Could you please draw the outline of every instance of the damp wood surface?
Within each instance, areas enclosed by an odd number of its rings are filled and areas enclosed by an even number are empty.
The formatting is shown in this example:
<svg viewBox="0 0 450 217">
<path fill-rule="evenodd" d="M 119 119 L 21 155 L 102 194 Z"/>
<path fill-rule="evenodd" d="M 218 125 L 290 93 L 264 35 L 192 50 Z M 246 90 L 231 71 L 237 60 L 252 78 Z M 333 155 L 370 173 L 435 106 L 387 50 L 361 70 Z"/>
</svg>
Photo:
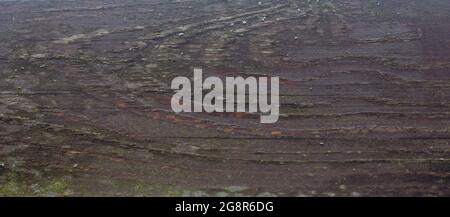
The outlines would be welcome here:
<svg viewBox="0 0 450 217">
<path fill-rule="evenodd" d="M 378 0 L 317 0 L 306 1 L 284 0 L 197 0 L 105 0 L 43 1 L 0 1 L 0 195 L 133 196 L 450 196 L 450 2 L 446 0 Z M 259 124 L 259 114 L 233 113 L 174 113 L 169 103 L 174 92 L 170 88 L 172 79 L 179 76 L 192 77 L 194 67 L 202 68 L 205 76 L 280 76 L 280 120 L 274 124 Z"/>
</svg>

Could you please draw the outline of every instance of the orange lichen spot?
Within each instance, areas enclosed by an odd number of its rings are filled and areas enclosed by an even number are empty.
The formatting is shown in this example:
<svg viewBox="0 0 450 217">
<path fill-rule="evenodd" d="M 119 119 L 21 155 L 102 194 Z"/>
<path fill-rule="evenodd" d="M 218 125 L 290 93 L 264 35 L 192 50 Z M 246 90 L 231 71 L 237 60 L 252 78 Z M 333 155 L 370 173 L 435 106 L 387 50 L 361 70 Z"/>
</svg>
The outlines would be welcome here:
<svg viewBox="0 0 450 217">
<path fill-rule="evenodd" d="M 280 131 L 273 131 L 272 130 L 271 135 L 276 136 L 281 136 L 282 134 L 282 132 Z"/>
</svg>

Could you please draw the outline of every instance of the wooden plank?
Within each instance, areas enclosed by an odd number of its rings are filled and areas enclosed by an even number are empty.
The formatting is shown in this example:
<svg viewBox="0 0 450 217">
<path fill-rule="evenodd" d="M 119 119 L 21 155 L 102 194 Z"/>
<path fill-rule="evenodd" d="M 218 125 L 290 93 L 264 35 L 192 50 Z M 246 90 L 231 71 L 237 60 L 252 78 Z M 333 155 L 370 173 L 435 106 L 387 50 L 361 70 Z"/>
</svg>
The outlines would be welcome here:
<svg viewBox="0 0 450 217">
<path fill-rule="evenodd" d="M 378 1 L 351 0 L 295 1 L 282 0 L 272 1 L 168 1 L 162 0 L 52 1 L 33 1 L 0 2 L 0 195 L 106 195 L 197 196 L 213 195 L 232 196 L 381 196 L 394 195 L 449 196 L 450 148 L 450 43 L 449 2 L 444 0 Z M 178 76 L 192 77 L 194 67 L 202 67 L 205 76 L 280 76 L 281 116 L 276 124 L 261 124 L 257 114 L 231 113 L 174 113 L 170 106 L 172 79 Z"/>
</svg>

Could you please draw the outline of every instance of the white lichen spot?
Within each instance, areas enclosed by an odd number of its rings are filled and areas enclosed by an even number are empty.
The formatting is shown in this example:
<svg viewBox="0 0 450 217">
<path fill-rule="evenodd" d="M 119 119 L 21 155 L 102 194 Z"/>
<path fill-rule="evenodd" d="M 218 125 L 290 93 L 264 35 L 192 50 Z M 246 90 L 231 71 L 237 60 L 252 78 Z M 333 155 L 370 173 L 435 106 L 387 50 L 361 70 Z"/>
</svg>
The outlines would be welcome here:
<svg viewBox="0 0 450 217">
<path fill-rule="evenodd" d="M 87 35 L 85 34 L 78 34 L 71 36 L 62 38 L 58 40 L 57 40 L 53 43 L 62 44 L 68 44 L 76 41 L 87 37 Z"/>
<path fill-rule="evenodd" d="M 32 54 L 31 57 L 34 58 L 38 59 L 45 58 L 48 56 L 45 54 L 39 53 L 41 54 Z"/>
</svg>

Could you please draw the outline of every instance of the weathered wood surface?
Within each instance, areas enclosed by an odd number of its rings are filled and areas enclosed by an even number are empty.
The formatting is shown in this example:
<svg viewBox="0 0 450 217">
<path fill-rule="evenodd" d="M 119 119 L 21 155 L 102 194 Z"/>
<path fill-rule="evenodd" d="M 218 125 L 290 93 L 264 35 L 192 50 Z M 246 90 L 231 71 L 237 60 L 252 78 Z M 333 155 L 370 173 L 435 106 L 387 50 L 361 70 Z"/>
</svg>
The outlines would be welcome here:
<svg viewBox="0 0 450 217">
<path fill-rule="evenodd" d="M 274 0 L 270 1 L 236 0 L 171 1 L 161 0 L 105 0 L 49 1 L 30 1 L 0 2 L 0 195 L 9 195 L 254 195 L 301 196 L 449 195 L 450 149 L 450 2 L 446 0 L 396 0 L 390 1 L 350 0 L 328 0 L 314 1 Z M 205 76 L 272 75 L 281 77 L 281 118 L 277 124 L 259 124 L 259 116 L 246 114 L 174 114 L 170 108 L 170 81 L 177 76 L 191 76 L 193 67 L 203 67 Z"/>
</svg>

